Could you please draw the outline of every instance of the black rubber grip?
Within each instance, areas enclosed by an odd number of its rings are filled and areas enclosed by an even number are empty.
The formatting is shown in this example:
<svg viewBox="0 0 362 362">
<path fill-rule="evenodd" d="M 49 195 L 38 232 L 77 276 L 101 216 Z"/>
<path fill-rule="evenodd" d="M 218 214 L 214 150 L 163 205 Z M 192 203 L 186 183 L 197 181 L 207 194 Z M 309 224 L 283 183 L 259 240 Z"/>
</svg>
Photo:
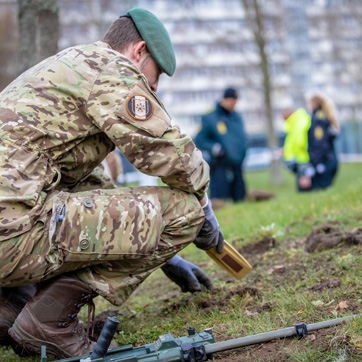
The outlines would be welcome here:
<svg viewBox="0 0 362 362">
<path fill-rule="evenodd" d="M 108 317 L 102 330 L 95 347 L 91 355 L 91 360 L 102 358 L 106 355 L 108 349 L 114 335 L 117 330 L 117 329 L 119 322 L 116 318 L 117 317 Z"/>
</svg>

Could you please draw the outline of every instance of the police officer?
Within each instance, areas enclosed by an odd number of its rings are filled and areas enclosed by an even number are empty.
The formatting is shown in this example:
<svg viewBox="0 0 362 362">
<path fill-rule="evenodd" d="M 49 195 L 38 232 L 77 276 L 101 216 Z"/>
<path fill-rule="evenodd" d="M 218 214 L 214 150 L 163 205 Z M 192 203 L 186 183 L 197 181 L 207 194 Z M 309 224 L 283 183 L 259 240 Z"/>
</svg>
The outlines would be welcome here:
<svg viewBox="0 0 362 362">
<path fill-rule="evenodd" d="M 310 163 L 314 170 L 309 181 L 307 178 L 304 190 L 313 190 L 324 189 L 332 185 L 334 179 L 338 168 L 338 161 L 335 150 L 334 141 L 339 132 L 339 125 L 334 113 L 332 105 L 326 98 L 320 95 L 313 95 L 310 100 L 310 106 L 312 110 L 311 125 L 308 131 L 308 151 L 310 159 Z"/>
<path fill-rule="evenodd" d="M 337 172 L 338 162 L 334 146 L 334 140 L 339 131 L 339 126 L 334 114 L 331 104 L 323 97 L 318 94 L 310 98 L 310 104 L 312 111 L 311 117 L 304 108 L 300 108 L 293 112 L 284 113 L 284 118 L 286 119 L 285 130 L 287 134 L 284 145 L 284 159 L 289 169 L 297 174 L 298 186 L 298 190 L 302 192 L 307 191 L 325 189 L 331 185 Z"/>
<path fill-rule="evenodd" d="M 199 268 L 175 255 L 192 241 L 204 251 L 215 246 L 220 253 L 223 248 L 223 236 L 206 195 L 209 182 L 209 167 L 190 138 L 171 125 L 170 117 L 156 94 L 160 73 L 172 76 L 175 70 L 175 55 L 168 33 L 162 24 L 151 12 L 135 7 L 111 25 L 102 41 L 66 49 L 23 73 L 0 94 L 0 273 L 1 299 L 0 337 L 6 337 L 6 329 L 11 326 L 9 333 L 17 343 L 33 352 L 40 352 L 41 345 L 46 345 L 49 352 L 60 358 L 87 354 L 94 348 L 77 317 L 80 308 L 87 302 L 92 309 L 92 299 L 99 294 L 115 305 L 121 305 L 150 273 L 159 267 L 186 292 L 212 287 L 211 281 Z M 97 167 L 116 146 L 137 169 L 149 175 L 160 177 L 167 187 L 127 187 L 114 189 Z"/>
<path fill-rule="evenodd" d="M 246 152 L 246 140 L 242 118 L 235 110 L 238 97 L 237 91 L 233 88 L 227 88 L 224 92 L 223 97 L 216 105 L 215 109 L 208 113 L 202 116 L 202 127 L 195 139 L 195 143 L 204 153 L 210 165 L 210 195 L 211 199 L 223 200 L 231 198 L 235 202 L 243 200 L 246 194 L 246 190 L 242 172 L 242 165 Z"/>
</svg>

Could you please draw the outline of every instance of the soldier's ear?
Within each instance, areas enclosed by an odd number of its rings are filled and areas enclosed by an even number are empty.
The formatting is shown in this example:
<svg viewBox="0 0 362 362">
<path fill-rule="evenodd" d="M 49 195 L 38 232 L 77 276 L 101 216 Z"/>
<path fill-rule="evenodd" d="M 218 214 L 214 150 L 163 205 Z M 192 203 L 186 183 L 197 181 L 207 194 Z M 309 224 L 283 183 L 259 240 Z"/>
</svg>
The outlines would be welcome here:
<svg viewBox="0 0 362 362">
<path fill-rule="evenodd" d="M 139 63 L 142 57 L 147 51 L 146 42 L 142 40 L 132 45 L 132 55 L 134 59 L 137 63 Z"/>
</svg>

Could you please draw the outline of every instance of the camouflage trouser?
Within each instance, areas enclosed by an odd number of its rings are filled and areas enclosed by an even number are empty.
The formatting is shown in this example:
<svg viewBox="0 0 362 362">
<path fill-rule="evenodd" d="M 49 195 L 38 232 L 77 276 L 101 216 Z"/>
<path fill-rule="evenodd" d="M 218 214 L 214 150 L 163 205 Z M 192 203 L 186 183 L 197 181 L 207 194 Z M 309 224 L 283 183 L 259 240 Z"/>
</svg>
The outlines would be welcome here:
<svg viewBox="0 0 362 362">
<path fill-rule="evenodd" d="M 62 191 L 49 196 L 40 219 L 30 231 L 12 239 L 0 243 L 0 286 L 20 286 L 45 280 L 60 274 L 74 272 L 79 279 L 91 286 L 91 288 L 114 304 L 121 305 L 148 275 L 167 261 L 188 244 L 194 240 L 201 227 L 204 217 L 201 207 L 195 196 L 167 187 L 124 187 L 110 190 L 94 190 L 72 193 Z"/>
</svg>

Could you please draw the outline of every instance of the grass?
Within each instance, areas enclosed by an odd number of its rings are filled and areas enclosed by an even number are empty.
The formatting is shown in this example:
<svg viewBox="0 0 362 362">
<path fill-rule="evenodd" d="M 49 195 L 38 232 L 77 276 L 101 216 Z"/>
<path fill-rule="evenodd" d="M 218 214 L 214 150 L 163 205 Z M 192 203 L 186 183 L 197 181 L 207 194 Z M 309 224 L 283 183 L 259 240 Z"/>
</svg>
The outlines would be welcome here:
<svg viewBox="0 0 362 362">
<path fill-rule="evenodd" d="M 119 320 L 122 331 L 116 338 L 121 345 L 127 344 L 140 345 L 154 342 L 158 335 L 170 332 L 178 336 L 186 335 L 186 327 L 191 324 L 198 330 L 213 328 L 217 341 L 255 334 L 288 327 L 300 322 L 313 323 L 335 318 L 359 313 L 362 305 L 361 275 L 362 255 L 361 246 L 343 247 L 307 254 L 304 250 L 303 240 L 312 230 L 328 221 L 336 222 L 341 229 L 351 231 L 362 227 L 362 164 L 342 164 L 334 186 L 326 191 L 298 194 L 295 187 L 295 180 L 292 174 L 283 171 L 284 181 L 282 185 L 270 185 L 268 172 L 264 171 L 246 173 L 246 182 L 249 189 L 259 189 L 275 193 L 276 197 L 268 201 L 231 204 L 216 213 L 226 239 L 239 249 L 267 237 L 276 239 L 276 246 L 263 254 L 251 255 L 247 258 L 254 268 L 242 281 L 235 281 L 213 263 L 204 252 L 191 245 L 179 254 L 200 266 L 213 280 L 215 289 L 212 293 L 204 292 L 196 295 L 184 294 L 158 270 L 149 277 L 120 310 Z M 285 345 L 281 342 L 269 344 L 276 349 L 270 355 L 276 360 L 305 362 L 315 361 L 362 360 L 362 319 L 358 319 L 325 332 L 324 336 L 300 341 L 292 339 Z M 255 347 L 248 347 L 240 351 L 234 351 L 228 358 L 237 358 L 237 353 L 243 353 L 242 361 L 267 361 Z M 328 278 L 340 279 L 341 287 L 327 288 L 317 292 L 311 291 L 311 287 Z M 40 358 L 20 358 L 3 348 L 0 352 L 1 360 L 6 362 L 21 361 L 40 361 Z M 99 311 L 109 308 L 115 309 L 98 297 L 96 303 Z M 277 265 L 284 265 L 284 273 L 270 273 L 271 268 Z M 347 307 L 343 310 L 337 306 L 342 302 L 347 302 Z M 211 309 L 202 307 L 209 302 L 215 302 Z M 247 286 L 251 290 L 241 293 Z"/>
</svg>

